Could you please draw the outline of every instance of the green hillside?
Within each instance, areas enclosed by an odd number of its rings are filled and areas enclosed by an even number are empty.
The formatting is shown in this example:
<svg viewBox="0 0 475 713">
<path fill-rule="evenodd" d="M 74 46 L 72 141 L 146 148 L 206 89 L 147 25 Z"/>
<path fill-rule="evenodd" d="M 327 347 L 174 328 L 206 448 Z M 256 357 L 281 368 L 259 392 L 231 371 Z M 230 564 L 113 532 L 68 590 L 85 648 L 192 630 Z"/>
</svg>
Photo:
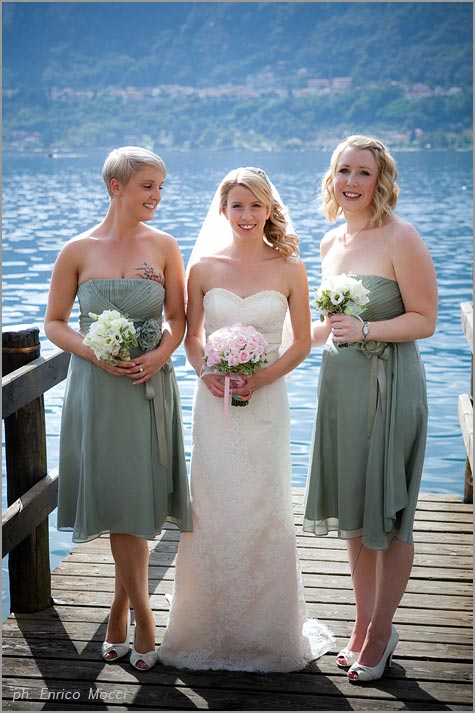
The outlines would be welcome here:
<svg viewBox="0 0 475 713">
<path fill-rule="evenodd" d="M 470 148 L 472 138 L 472 2 L 252 3 L 139 3 L 11 3 L 3 3 L 3 70 L 4 148 L 30 149 L 102 147 L 130 141 L 174 148 L 208 147 L 289 148 L 321 147 L 347 132 L 368 131 L 387 137 L 393 144 L 410 147 Z"/>
</svg>

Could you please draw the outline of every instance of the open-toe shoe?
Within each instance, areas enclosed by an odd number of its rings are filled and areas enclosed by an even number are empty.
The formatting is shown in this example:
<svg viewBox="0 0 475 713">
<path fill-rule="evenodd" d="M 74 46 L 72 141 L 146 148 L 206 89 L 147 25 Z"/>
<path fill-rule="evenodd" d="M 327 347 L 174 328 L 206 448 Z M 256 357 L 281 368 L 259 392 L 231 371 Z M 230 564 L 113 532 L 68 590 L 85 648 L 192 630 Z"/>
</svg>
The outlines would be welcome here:
<svg viewBox="0 0 475 713">
<path fill-rule="evenodd" d="M 120 643 L 111 643 L 104 641 L 102 645 L 102 656 L 104 660 L 110 663 L 114 662 L 124 657 L 130 650 L 129 640 L 130 636 L 130 610 L 128 610 L 127 617 L 126 636 L 124 642 Z M 115 655 L 111 657 L 112 654 L 116 654 Z"/>
<path fill-rule="evenodd" d="M 392 632 L 382 656 L 379 662 L 373 667 L 366 666 L 362 665 L 357 662 L 351 666 L 347 674 L 348 679 L 351 683 L 356 684 L 380 679 L 384 673 L 386 667 L 391 665 L 393 653 L 399 640 L 399 636 L 396 628 L 392 624 Z"/>
<path fill-rule="evenodd" d="M 158 659 L 158 649 L 155 649 L 146 653 L 139 653 L 133 646 L 130 658 L 130 662 L 137 670 L 142 671 L 147 671 L 151 669 L 156 663 Z M 145 667 L 138 665 L 142 661 Z"/>
<path fill-rule="evenodd" d="M 360 652 L 351 650 L 346 647 L 341 650 L 336 658 L 336 663 L 339 668 L 348 668 L 357 662 Z"/>
<path fill-rule="evenodd" d="M 158 649 L 154 649 L 146 653 L 142 653 L 137 651 L 135 647 L 135 635 L 134 638 L 134 642 L 130 658 L 130 662 L 137 670 L 142 671 L 147 671 L 151 669 L 156 663 L 158 659 Z M 146 666 L 139 666 L 140 662 Z"/>
</svg>

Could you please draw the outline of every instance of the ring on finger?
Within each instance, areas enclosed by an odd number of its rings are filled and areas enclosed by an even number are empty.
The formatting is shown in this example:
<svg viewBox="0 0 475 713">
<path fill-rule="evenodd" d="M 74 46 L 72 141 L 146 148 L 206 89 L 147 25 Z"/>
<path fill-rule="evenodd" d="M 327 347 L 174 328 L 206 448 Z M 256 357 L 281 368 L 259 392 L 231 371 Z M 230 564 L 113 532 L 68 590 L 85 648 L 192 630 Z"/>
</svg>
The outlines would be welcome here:
<svg viewBox="0 0 475 713">
<path fill-rule="evenodd" d="M 142 365 L 139 365 L 139 371 L 141 374 L 144 370 Z"/>
</svg>

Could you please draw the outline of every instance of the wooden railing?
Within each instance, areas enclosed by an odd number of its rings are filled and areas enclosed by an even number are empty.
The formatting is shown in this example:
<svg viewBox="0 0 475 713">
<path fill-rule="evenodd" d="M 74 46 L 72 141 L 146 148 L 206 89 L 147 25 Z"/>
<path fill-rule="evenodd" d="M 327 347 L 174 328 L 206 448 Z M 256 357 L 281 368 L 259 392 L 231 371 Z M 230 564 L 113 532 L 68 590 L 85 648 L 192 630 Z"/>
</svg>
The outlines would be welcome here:
<svg viewBox="0 0 475 713">
<path fill-rule="evenodd" d="M 2 333 L 2 416 L 5 422 L 5 453 L 8 508 L 2 514 L 2 557 L 9 553 L 10 608 L 12 612 L 34 612 L 51 606 L 51 583 L 49 553 L 48 516 L 57 506 L 57 487 L 58 471 L 47 473 L 45 413 L 43 394 L 66 378 L 70 354 L 57 350 L 45 359 L 40 356 L 39 329 L 34 327 L 17 331 L 10 327 Z"/>
<path fill-rule="evenodd" d="M 472 352 L 470 387 L 470 394 L 459 394 L 458 407 L 458 415 L 467 454 L 465 470 L 464 493 L 464 502 L 473 503 L 473 302 L 465 302 L 461 304 L 461 315 L 462 327 Z"/>
</svg>

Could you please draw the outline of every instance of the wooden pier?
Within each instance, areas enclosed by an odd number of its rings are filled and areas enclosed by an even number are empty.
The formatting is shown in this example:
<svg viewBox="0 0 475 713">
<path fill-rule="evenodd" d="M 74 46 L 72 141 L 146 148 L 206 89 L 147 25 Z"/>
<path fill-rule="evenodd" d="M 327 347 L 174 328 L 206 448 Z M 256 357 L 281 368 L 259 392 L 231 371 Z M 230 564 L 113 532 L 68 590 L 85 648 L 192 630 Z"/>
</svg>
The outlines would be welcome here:
<svg viewBox="0 0 475 713">
<path fill-rule="evenodd" d="M 113 590 L 114 567 L 107 536 L 76 547 L 52 574 L 53 607 L 36 613 L 11 615 L 3 625 L 3 708 L 7 710 L 186 710 L 190 709 L 302 711 L 373 710 L 472 710 L 472 505 L 460 503 L 455 496 L 421 495 L 415 525 L 416 558 L 410 582 L 394 621 L 401 636 L 390 673 L 373 685 L 353 686 L 334 662 L 336 652 L 348 641 L 354 612 L 345 544 L 335 537 L 318 538 L 301 532 L 303 490 L 294 489 L 294 507 L 297 539 L 309 615 L 318 617 L 329 625 L 337 638 L 336 648 L 301 672 L 286 674 L 248 674 L 225 672 L 188 672 L 158 665 L 145 674 L 135 670 L 126 659 L 113 665 L 103 662 L 100 652 Z M 160 643 L 169 611 L 165 594 L 172 591 L 179 532 L 171 525 L 150 546 L 150 593 L 157 627 L 156 638 Z"/>
<path fill-rule="evenodd" d="M 2 398 L 5 423 L 8 509 L 2 513 L 2 555 L 8 554 L 12 613 L 3 624 L 3 708 L 7 710 L 145 711 L 201 709 L 245 711 L 433 710 L 472 710 L 472 476 L 473 454 L 472 393 L 461 396 L 459 411 L 461 428 L 467 449 L 464 502 L 454 495 L 420 495 L 414 529 L 416 553 L 411 579 L 394 621 L 400 636 L 390 672 L 374 684 L 350 685 L 344 672 L 335 666 L 335 655 L 347 642 L 355 615 L 345 543 L 334 536 L 319 538 L 302 531 L 303 489 L 294 489 L 295 528 L 309 616 L 320 618 L 332 629 L 338 641 L 334 649 L 302 671 L 289 674 L 259 674 L 181 671 L 158 664 L 149 672 L 139 672 L 126 660 L 109 665 L 102 660 L 101 651 L 113 589 L 114 567 L 107 536 L 76 547 L 49 577 L 48 515 L 56 507 L 58 471 L 47 472 L 43 393 L 64 380 L 70 356 L 58 350 L 44 359 L 40 356 L 37 328 L 3 334 L 4 372 Z M 156 623 L 156 640 L 159 645 L 167 622 L 168 604 L 165 595 L 172 592 L 179 531 L 170 524 L 150 546 L 150 595 Z M 470 345 L 473 331 L 473 314 L 470 303 L 463 303 L 461 320 Z"/>
</svg>

